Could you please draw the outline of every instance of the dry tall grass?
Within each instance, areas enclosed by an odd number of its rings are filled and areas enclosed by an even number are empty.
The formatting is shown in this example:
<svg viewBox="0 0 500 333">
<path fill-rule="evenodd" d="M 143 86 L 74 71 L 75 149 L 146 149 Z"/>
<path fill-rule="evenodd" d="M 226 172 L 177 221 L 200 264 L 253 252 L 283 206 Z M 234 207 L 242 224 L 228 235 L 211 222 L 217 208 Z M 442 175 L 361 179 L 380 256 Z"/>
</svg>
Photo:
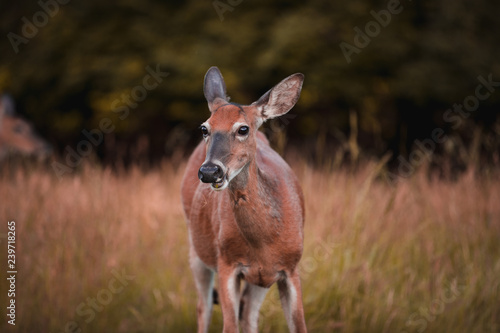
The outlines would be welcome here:
<svg viewBox="0 0 500 333">
<path fill-rule="evenodd" d="M 452 182 L 430 179 L 421 172 L 393 187 L 378 178 L 378 165 L 368 164 L 355 172 L 318 170 L 298 161 L 293 167 L 302 183 L 306 199 L 306 244 L 301 266 L 307 324 L 310 332 L 499 332 L 500 325 L 500 181 L 498 177 L 476 178 L 470 173 Z M 184 164 L 164 163 L 160 168 L 147 172 L 135 169 L 117 174 L 99 167 L 85 167 L 82 172 L 59 181 L 52 172 L 30 169 L 7 172 L 0 176 L 0 233 L 6 233 L 7 220 L 17 221 L 17 332 L 195 332 L 196 294 L 187 261 L 188 253 L 187 236 L 179 196 L 180 181 Z M 274 286 L 263 306 L 260 327 L 262 332 L 287 332 L 286 326 Z M 221 312 L 216 305 L 211 328 L 213 332 L 221 331 Z M 0 300 L 5 313 L 7 288 L 6 279 L 1 280 Z M 6 272 L 5 239 L 1 238 L 2 250 L 1 271 Z M 12 330 L 2 313 L 0 331 Z M 118 281 L 115 276 L 121 274 L 127 276 Z"/>
</svg>

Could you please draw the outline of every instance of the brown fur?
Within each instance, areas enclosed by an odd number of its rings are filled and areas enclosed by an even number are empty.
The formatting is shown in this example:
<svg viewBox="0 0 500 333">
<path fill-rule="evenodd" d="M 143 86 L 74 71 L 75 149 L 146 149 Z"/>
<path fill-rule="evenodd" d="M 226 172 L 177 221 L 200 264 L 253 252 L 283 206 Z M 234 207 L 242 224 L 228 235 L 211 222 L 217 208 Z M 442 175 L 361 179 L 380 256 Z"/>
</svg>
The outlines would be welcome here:
<svg viewBox="0 0 500 333">
<path fill-rule="evenodd" d="M 212 132 L 223 133 L 231 143 L 229 155 L 223 157 L 228 170 L 235 170 L 244 165 L 240 173 L 230 181 L 227 188 L 221 191 L 214 191 L 210 184 L 200 182 L 197 176 L 198 170 L 207 157 L 207 149 L 212 149 L 210 138 L 199 144 L 189 159 L 182 185 L 182 200 L 189 230 L 191 249 L 191 262 L 200 297 L 199 308 L 199 332 L 205 332 L 208 326 L 206 308 L 210 297 L 204 288 L 198 287 L 204 283 L 209 287 L 208 279 L 217 271 L 219 278 L 219 296 L 224 318 L 224 332 L 237 332 L 236 302 L 232 287 L 239 298 L 239 280 L 244 279 L 249 286 L 243 294 L 241 301 L 251 307 L 253 294 L 250 290 L 262 290 L 255 287 L 268 288 L 275 282 L 279 284 L 282 301 L 291 303 L 288 318 L 291 331 L 305 331 L 297 266 L 301 257 L 303 248 L 304 198 L 298 181 L 290 167 L 269 145 L 268 140 L 257 129 L 261 122 L 262 113 L 258 105 L 242 106 L 229 104 L 221 99 L 211 104 L 212 115 L 208 121 Z M 250 125 L 250 135 L 241 143 L 230 130 L 237 121 Z M 242 327 L 244 331 L 256 331 L 256 323 L 250 323 L 254 317 L 242 310 Z"/>
<path fill-rule="evenodd" d="M 36 134 L 31 124 L 14 114 L 13 103 L 10 97 L 4 95 L 0 97 L 0 159 L 1 159 L 11 153 L 17 153 L 23 155 L 32 155 L 40 157 L 46 157 L 51 151 L 51 147 L 41 138 Z"/>
</svg>

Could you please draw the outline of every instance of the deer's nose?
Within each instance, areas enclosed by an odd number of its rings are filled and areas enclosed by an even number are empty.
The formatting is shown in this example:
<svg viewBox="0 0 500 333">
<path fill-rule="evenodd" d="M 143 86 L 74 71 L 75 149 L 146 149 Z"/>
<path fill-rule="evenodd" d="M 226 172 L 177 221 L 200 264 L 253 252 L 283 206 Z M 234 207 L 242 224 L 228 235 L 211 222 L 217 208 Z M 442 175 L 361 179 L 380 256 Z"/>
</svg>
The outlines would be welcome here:
<svg viewBox="0 0 500 333">
<path fill-rule="evenodd" d="M 207 162 L 200 167 L 198 174 L 199 179 L 203 182 L 206 183 L 213 183 L 219 180 L 223 177 L 223 173 L 222 169 L 219 165 L 209 162 Z"/>
</svg>

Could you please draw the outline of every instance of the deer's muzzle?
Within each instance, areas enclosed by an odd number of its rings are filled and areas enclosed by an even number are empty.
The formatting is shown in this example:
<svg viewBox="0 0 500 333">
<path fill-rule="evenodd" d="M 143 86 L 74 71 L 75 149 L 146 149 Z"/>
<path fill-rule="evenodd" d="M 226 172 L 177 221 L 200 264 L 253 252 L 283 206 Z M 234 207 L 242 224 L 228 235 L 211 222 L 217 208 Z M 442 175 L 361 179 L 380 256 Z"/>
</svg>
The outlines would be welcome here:
<svg viewBox="0 0 500 333">
<path fill-rule="evenodd" d="M 206 183 L 222 183 L 224 180 L 224 174 L 222 168 L 218 165 L 214 163 L 210 162 L 207 162 L 200 167 L 198 174 L 199 179 L 203 182 Z"/>
</svg>

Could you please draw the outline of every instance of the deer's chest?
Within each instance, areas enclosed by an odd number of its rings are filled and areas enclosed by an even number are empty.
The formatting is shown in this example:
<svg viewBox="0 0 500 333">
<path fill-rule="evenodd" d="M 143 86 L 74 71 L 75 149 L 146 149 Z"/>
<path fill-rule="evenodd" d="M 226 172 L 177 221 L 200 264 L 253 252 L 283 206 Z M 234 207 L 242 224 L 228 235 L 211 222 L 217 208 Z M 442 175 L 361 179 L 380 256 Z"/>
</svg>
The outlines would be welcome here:
<svg viewBox="0 0 500 333">
<path fill-rule="evenodd" d="M 302 251 L 302 246 L 297 241 L 297 245 L 293 243 L 285 244 L 284 240 L 279 237 L 275 238 L 272 242 L 264 242 L 257 244 L 249 242 L 236 225 L 232 225 L 232 222 L 226 221 L 226 223 L 222 225 L 218 240 L 219 244 L 219 258 L 234 267 L 243 279 L 252 284 L 266 288 L 268 288 L 275 282 L 285 277 L 285 270 L 295 266 L 300 259 Z"/>
</svg>

